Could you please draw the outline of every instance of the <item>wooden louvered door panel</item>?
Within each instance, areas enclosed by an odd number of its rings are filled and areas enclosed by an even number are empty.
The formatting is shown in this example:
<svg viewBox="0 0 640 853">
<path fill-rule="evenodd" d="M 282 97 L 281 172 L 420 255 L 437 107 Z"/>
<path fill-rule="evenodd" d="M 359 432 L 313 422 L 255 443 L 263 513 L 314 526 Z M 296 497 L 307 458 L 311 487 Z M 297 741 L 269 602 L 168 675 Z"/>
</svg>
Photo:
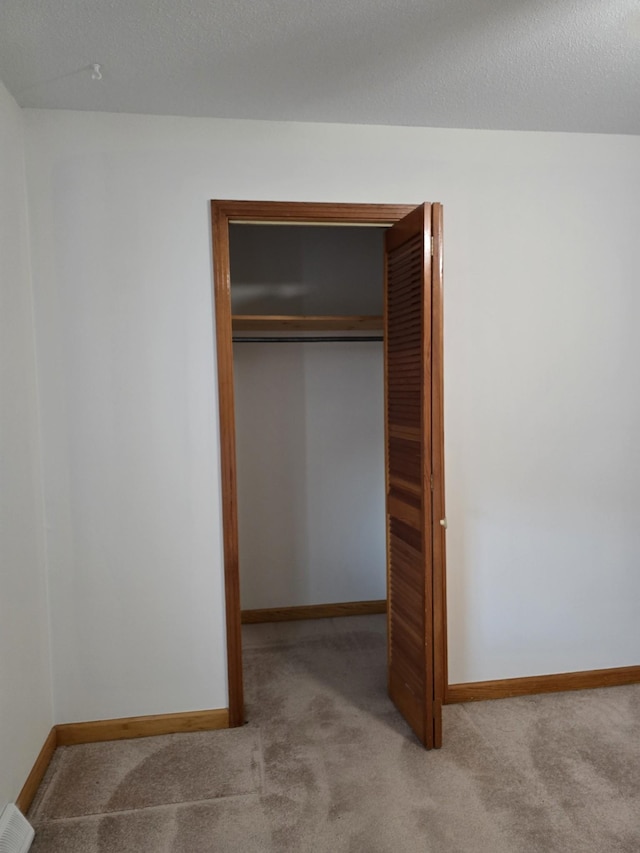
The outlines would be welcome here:
<svg viewBox="0 0 640 853">
<path fill-rule="evenodd" d="M 434 611 L 431 459 L 432 455 L 431 376 L 432 325 L 431 318 L 431 205 L 422 205 L 387 231 L 385 242 L 385 384 L 386 436 L 389 695 L 425 747 L 439 746 L 441 704 L 436 698 L 434 667 Z"/>
</svg>

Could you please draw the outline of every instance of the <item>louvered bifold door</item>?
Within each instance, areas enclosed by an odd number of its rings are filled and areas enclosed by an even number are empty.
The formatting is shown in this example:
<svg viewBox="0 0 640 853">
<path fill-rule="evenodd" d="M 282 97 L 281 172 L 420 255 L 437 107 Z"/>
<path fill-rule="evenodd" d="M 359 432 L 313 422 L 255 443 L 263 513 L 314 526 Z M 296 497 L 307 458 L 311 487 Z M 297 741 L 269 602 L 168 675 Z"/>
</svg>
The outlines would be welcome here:
<svg viewBox="0 0 640 853">
<path fill-rule="evenodd" d="M 440 703 L 434 700 L 433 567 L 431 472 L 431 205 L 422 205 L 386 232 L 385 275 L 385 368 L 388 588 L 389 695 L 425 747 L 439 746 Z"/>
</svg>

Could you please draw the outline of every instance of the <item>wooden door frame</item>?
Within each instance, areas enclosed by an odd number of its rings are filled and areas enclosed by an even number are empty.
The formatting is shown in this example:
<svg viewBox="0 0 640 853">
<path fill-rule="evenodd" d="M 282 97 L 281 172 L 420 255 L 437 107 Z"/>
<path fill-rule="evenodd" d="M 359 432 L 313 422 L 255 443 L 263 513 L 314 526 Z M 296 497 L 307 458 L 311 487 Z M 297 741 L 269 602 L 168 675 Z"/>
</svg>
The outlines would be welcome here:
<svg viewBox="0 0 640 853">
<path fill-rule="evenodd" d="M 413 210 L 416 205 L 361 204 L 212 200 L 211 207 L 214 307 L 216 338 L 219 416 L 222 511 L 229 708 L 229 726 L 238 726 L 244 723 L 244 707 L 239 568 L 236 449 L 229 235 L 229 225 L 238 222 L 290 224 L 300 223 L 317 224 L 391 226 Z M 434 480 L 433 507 L 434 643 L 434 669 L 436 701 L 443 701 L 447 684 L 445 565 L 444 530 L 439 522 L 444 515 L 442 308 L 442 209 L 438 203 L 432 206 L 432 290 L 432 433 L 434 437 L 432 460 Z"/>
</svg>

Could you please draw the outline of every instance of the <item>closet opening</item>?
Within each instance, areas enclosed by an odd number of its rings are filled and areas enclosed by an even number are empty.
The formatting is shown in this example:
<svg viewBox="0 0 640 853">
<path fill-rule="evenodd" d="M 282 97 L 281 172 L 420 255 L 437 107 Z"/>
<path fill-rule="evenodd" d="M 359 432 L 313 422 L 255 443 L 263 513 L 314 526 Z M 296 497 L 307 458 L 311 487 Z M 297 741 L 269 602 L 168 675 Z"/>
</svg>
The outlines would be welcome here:
<svg viewBox="0 0 640 853">
<path fill-rule="evenodd" d="M 442 422 L 442 218 L 440 205 L 398 206 L 213 201 L 212 206 L 215 318 L 217 340 L 230 726 L 244 722 L 241 624 L 245 623 L 387 612 L 388 694 L 426 748 L 441 745 L 441 709 L 446 683 L 446 656 L 443 433 Z"/>
</svg>

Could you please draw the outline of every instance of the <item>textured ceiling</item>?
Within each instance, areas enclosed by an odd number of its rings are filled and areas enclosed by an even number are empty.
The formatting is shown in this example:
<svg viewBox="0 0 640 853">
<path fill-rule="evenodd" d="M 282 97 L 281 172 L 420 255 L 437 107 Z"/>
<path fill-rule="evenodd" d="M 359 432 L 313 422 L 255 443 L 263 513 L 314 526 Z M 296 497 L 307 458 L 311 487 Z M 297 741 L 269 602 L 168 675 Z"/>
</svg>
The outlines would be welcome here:
<svg viewBox="0 0 640 853">
<path fill-rule="evenodd" d="M 34 107 L 216 117 L 480 128 L 558 130 L 640 134 L 640 0 L 0 0 L 0 77 L 23 107 Z M 89 64 L 102 64 L 103 80 L 92 81 Z"/>
</svg>

